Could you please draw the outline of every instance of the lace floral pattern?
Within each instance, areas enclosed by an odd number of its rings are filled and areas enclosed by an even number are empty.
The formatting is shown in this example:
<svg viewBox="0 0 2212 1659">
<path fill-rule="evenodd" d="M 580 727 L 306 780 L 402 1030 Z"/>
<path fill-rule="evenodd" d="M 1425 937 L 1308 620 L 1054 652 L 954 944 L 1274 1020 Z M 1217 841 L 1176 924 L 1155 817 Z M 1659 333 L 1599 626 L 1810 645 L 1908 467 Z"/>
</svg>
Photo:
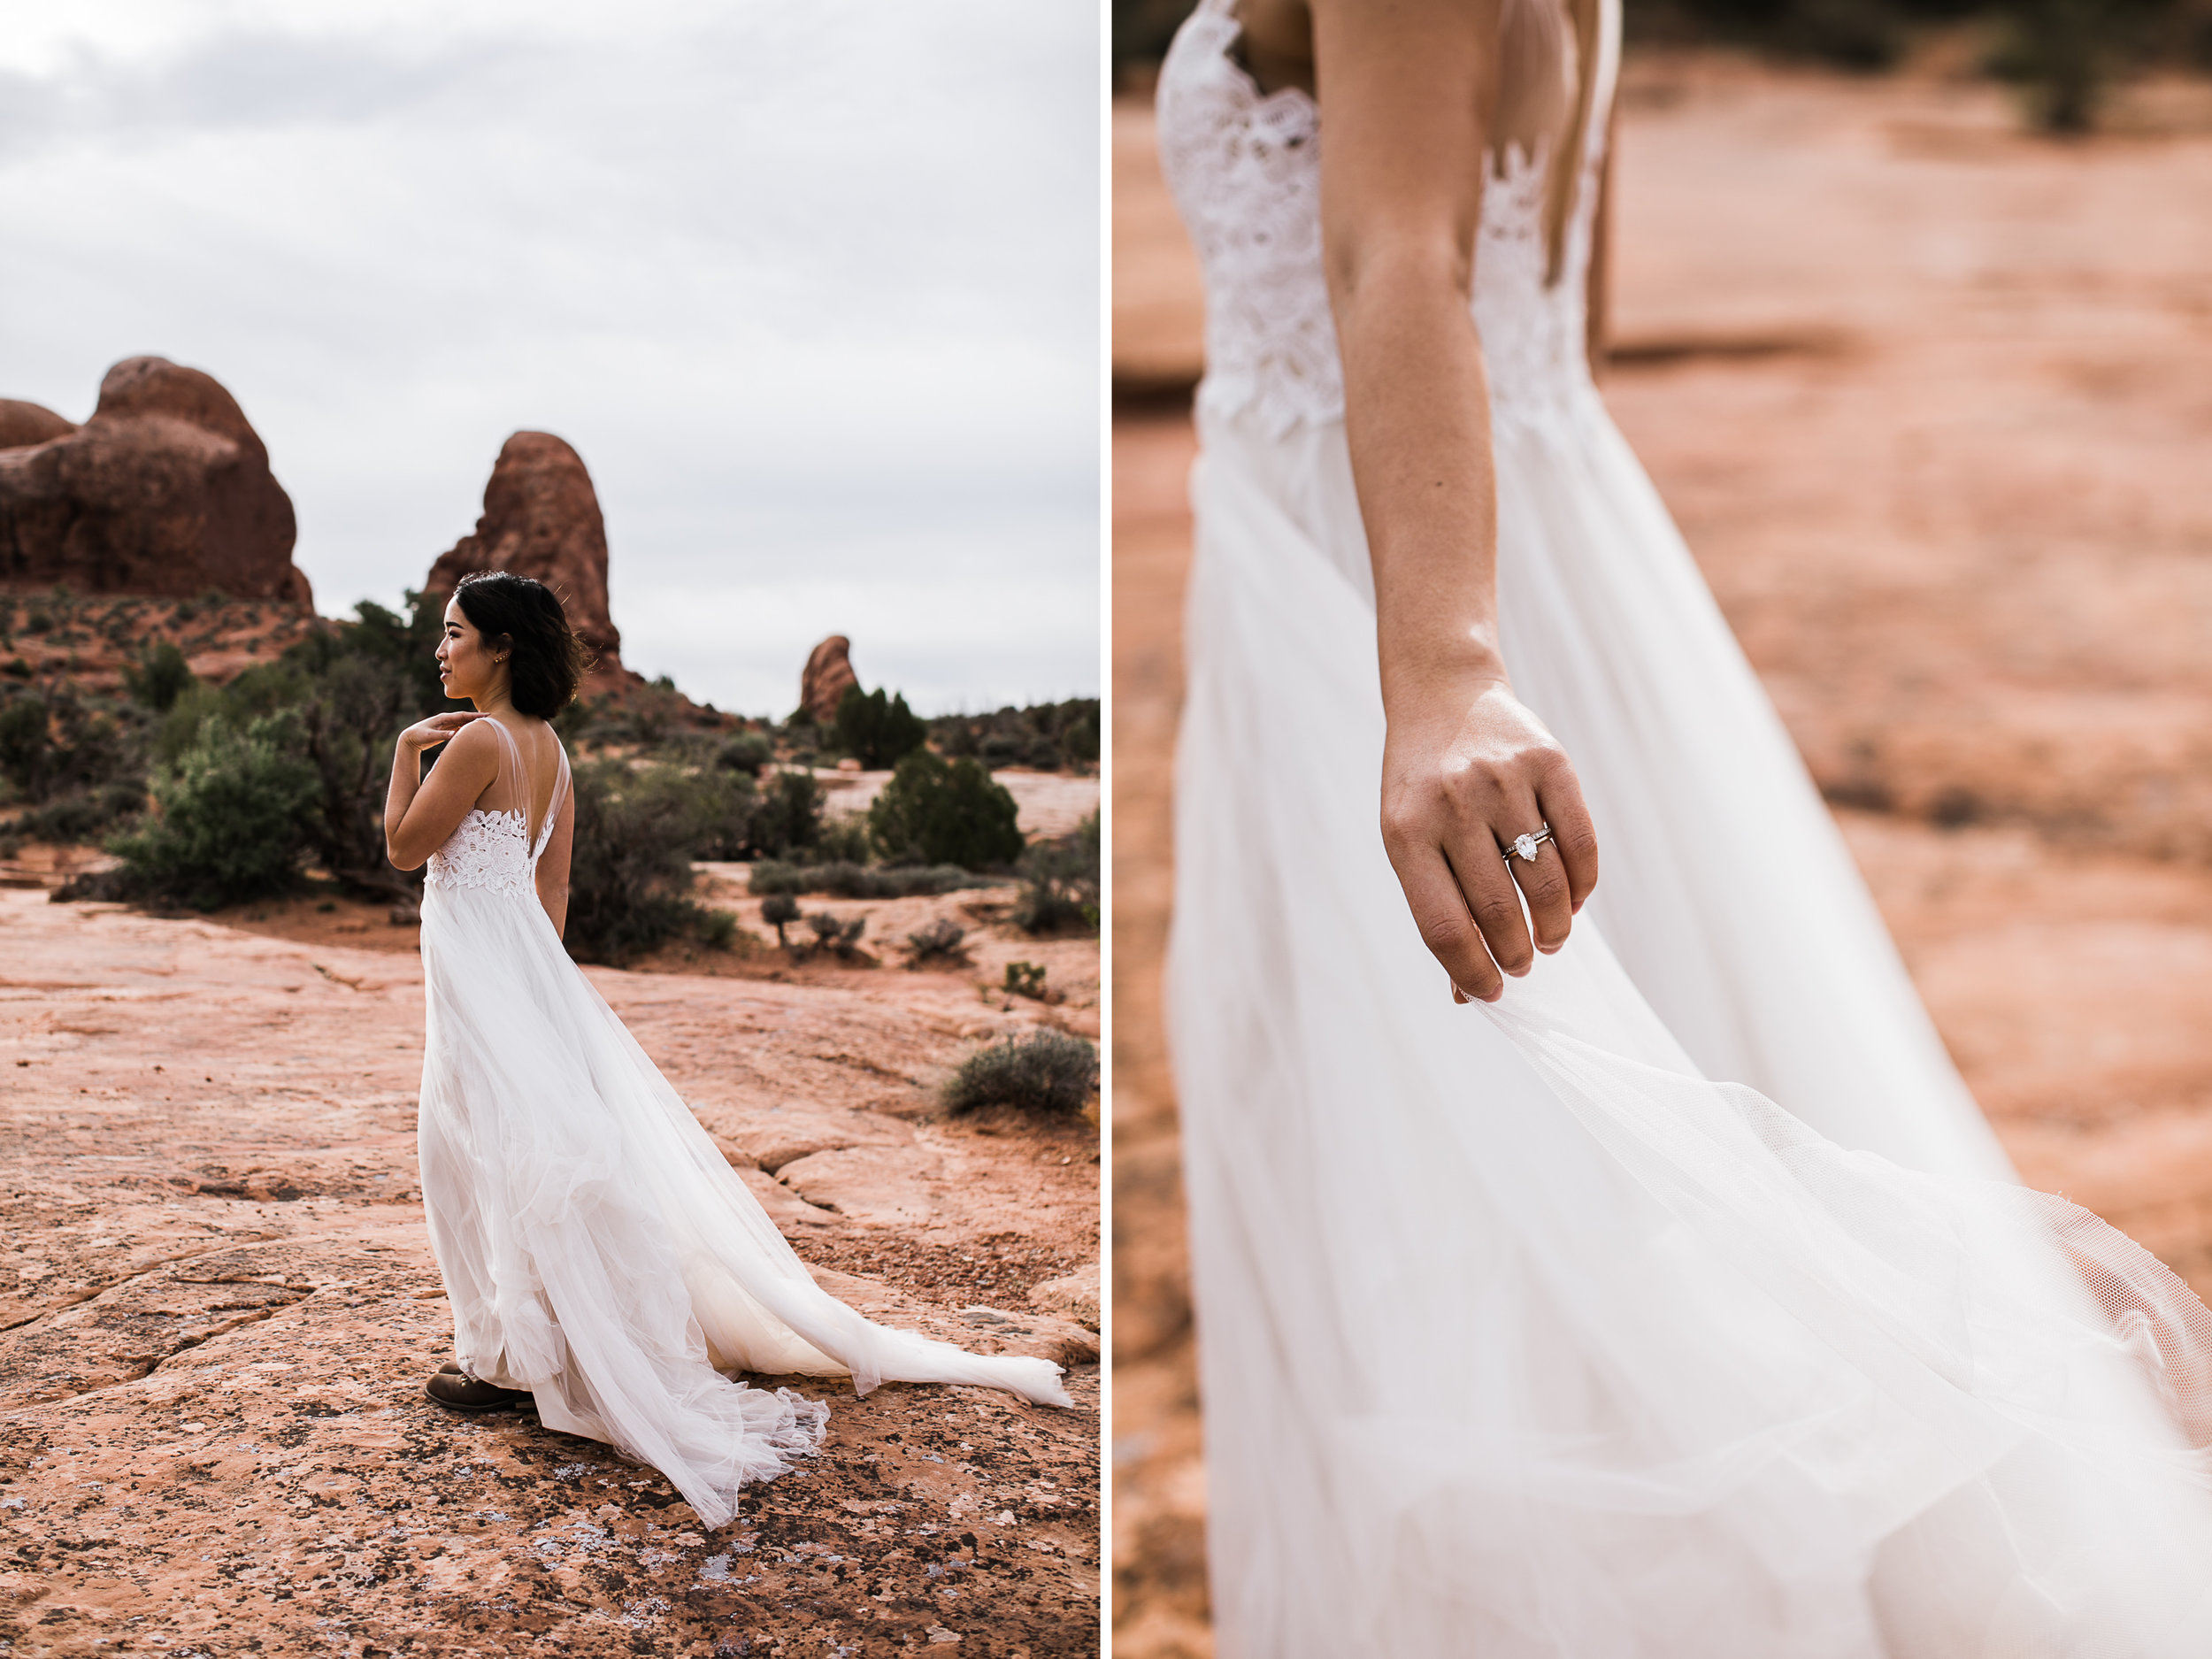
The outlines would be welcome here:
<svg viewBox="0 0 2212 1659">
<path fill-rule="evenodd" d="M 1185 22 L 1163 66 L 1156 95 L 1158 139 L 1164 173 L 1202 262 L 1207 291 L 1206 376 L 1198 396 L 1201 408 L 1224 416 L 1255 407 L 1272 433 L 1342 414 L 1342 381 L 1321 265 L 1317 109 L 1303 93 L 1292 88 L 1264 97 L 1227 54 L 1240 27 L 1219 5 L 1209 4 Z"/>
<path fill-rule="evenodd" d="M 1320 114 L 1312 100 L 1295 88 L 1264 96 L 1229 54 L 1240 29 L 1225 0 L 1207 0 L 1180 29 L 1162 68 L 1156 101 L 1162 167 L 1200 259 L 1207 289 L 1206 373 L 1196 400 L 1201 411 L 1220 417 L 1252 411 L 1271 434 L 1342 417 L 1345 396 L 1320 249 Z M 1591 388 L 1584 343 L 1586 273 L 1604 123 L 1594 114 L 1561 280 L 1546 282 L 1548 257 L 1544 220 L 1548 150 L 1509 150 L 1502 165 L 1486 155 L 1488 179 L 1478 240 L 1472 311 L 1485 346 L 1495 425 L 1509 429 L 1565 417 Z"/>
<path fill-rule="evenodd" d="M 488 811 L 478 808 L 466 814 L 447 841 L 428 858 L 425 874 L 425 887 L 449 889 L 472 888 L 489 890 L 502 896 L 534 896 L 534 860 L 524 815 L 518 811 Z"/>
</svg>

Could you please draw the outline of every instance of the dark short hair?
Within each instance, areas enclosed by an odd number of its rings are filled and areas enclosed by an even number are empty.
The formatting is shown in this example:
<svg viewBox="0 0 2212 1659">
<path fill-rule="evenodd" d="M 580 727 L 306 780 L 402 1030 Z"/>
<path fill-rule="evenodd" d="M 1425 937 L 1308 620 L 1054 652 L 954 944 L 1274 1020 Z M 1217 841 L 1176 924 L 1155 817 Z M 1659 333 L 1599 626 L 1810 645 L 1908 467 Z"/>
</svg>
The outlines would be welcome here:
<svg viewBox="0 0 2212 1659">
<path fill-rule="evenodd" d="M 509 651 L 511 701 L 518 712 L 549 720 L 573 701 L 587 664 L 586 654 L 554 592 L 538 580 L 509 572 L 488 570 L 462 577 L 453 594 L 468 620 L 495 647 L 503 644 Z"/>
</svg>

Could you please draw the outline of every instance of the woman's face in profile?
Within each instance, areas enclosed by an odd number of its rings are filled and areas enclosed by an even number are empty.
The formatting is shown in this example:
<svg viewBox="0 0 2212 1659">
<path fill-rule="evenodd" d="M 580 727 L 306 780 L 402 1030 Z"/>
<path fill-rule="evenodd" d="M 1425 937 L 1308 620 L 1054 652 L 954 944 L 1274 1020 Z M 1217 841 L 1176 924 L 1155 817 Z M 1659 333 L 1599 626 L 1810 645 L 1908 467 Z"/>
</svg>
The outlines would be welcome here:
<svg viewBox="0 0 2212 1659">
<path fill-rule="evenodd" d="M 493 689 L 504 664 L 495 660 L 480 631 L 466 616 L 457 599 L 448 602 L 443 618 L 443 636 L 436 654 L 444 695 L 454 700 L 476 700 Z"/>
</svg>

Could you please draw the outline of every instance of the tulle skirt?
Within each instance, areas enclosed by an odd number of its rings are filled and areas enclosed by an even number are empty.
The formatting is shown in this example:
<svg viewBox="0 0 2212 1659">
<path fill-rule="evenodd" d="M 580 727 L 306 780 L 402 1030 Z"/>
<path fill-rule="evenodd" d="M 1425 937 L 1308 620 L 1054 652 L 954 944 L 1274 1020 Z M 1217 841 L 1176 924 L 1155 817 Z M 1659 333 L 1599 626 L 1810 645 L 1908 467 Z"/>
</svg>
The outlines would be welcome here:
<svg viewBox="0 0 2212 1659">
<path fill-rule="evenodd" d="M 1340 426 L 1270 435 L 1240 419 L 1202 419 L 1170 970 L 1209 1465 L 1210 1551 L 1219 1649 L 1232 1659 L 1479 1655 L 1484 1659 L 2061 1659 L 2212 1655 L 2212 1499 L 2200 1444 L 2212 1431 L 2212 1316 L 2165 1268 L 2086 1212 L 2019 1187 L 1936 1040 L 1833 827 L 1661 506 L 1592 392 L 1571 422 L 1500 431 L 1501 610 L 1515 684 L 1574 757 L 1597 821 L 1603 874 L 1570 944 L 1492 1007 L 1456 1007 L 1409 916 L 1378 833 L 1382 728 L 1371 579 Z"/>
<path fill-rule="evenodd" d="M 425 892 L 422 935 L 428 1017 L 419 1130 L 422 1182 L 429 1229 L 454 1315 L 457 1356 L 479 1379 L 533 1392 L 547 1426 L 605 1441 L 667 1476 L 710 1527 L 729 1520 L 744 1484 L 772 1478 L 819 1443 L 828 1409 L 789 1393 L 747 1387 L 723 1372 L 849 1376 L 861 1394 L 884 1380 L 964 1382 L 1005 1388 L 1033 1401 L 1068 1404 L 1056 1366 L 1034 1357 L 987 1357 L 871 1322 L 822 1291 L 680 1099 L 564 950 L 535 895 L 489 887 L 431 886 Z"/>
</svg>

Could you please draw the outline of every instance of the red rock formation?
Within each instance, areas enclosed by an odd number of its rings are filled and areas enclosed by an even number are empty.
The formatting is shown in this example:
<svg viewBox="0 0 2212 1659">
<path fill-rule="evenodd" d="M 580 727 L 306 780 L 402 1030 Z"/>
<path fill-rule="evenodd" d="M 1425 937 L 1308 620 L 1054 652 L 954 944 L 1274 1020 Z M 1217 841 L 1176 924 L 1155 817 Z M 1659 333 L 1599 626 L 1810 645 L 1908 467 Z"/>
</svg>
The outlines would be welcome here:
<svg viewBox="0 0 2212 1659">
<path fill-rule="evenodd" d="M 76 424 L 41 405 L 21 400 L 0 399 L 0 450 L 34 446 L 79 430 Z"/>
<path fill-rule="evenodd" d="M 291 561 L 296 526 L 290 499 L 272 475 L 265 446 L 227 391 L 209 374 L 151 357 L 127 359 L 107 372 L 92 419 L 80 428 L 34 403 L 0 404 L 0 581 L 20 586 L 61 585 L 84 592 L 192 595 L 213 588 L 233 596 L 311 604 L 308 580 Z"/>
<path fill-rule="evenodd" d="M 603 515 L 588 472 L 574 449 L 557 435 L 523 430 L 511 434 L 503 447 L 484 492 L 484 511 L 474 530 L 436 560 L 426 581 L 426 592 L 449 595 L 462 576 L 485 570 L 507 570 L 543 582 L 558 595 L 575 630 L 598 659 L 589 681 L 595 689 L 632 679 L 618 660 L 619 634 L 610 618 L 607 592 L 608 548 Z"/>
<path fill-rule="evenodd" d="M 847 636 L 832 635 L 815 646 L 803 672 L 799 709 L 819 724 L 827 725 L 834 719 L 838 705 L 846 689 L 858 685 L 857 677 L 849 662 L 850 641 Z"/>
</svg>

